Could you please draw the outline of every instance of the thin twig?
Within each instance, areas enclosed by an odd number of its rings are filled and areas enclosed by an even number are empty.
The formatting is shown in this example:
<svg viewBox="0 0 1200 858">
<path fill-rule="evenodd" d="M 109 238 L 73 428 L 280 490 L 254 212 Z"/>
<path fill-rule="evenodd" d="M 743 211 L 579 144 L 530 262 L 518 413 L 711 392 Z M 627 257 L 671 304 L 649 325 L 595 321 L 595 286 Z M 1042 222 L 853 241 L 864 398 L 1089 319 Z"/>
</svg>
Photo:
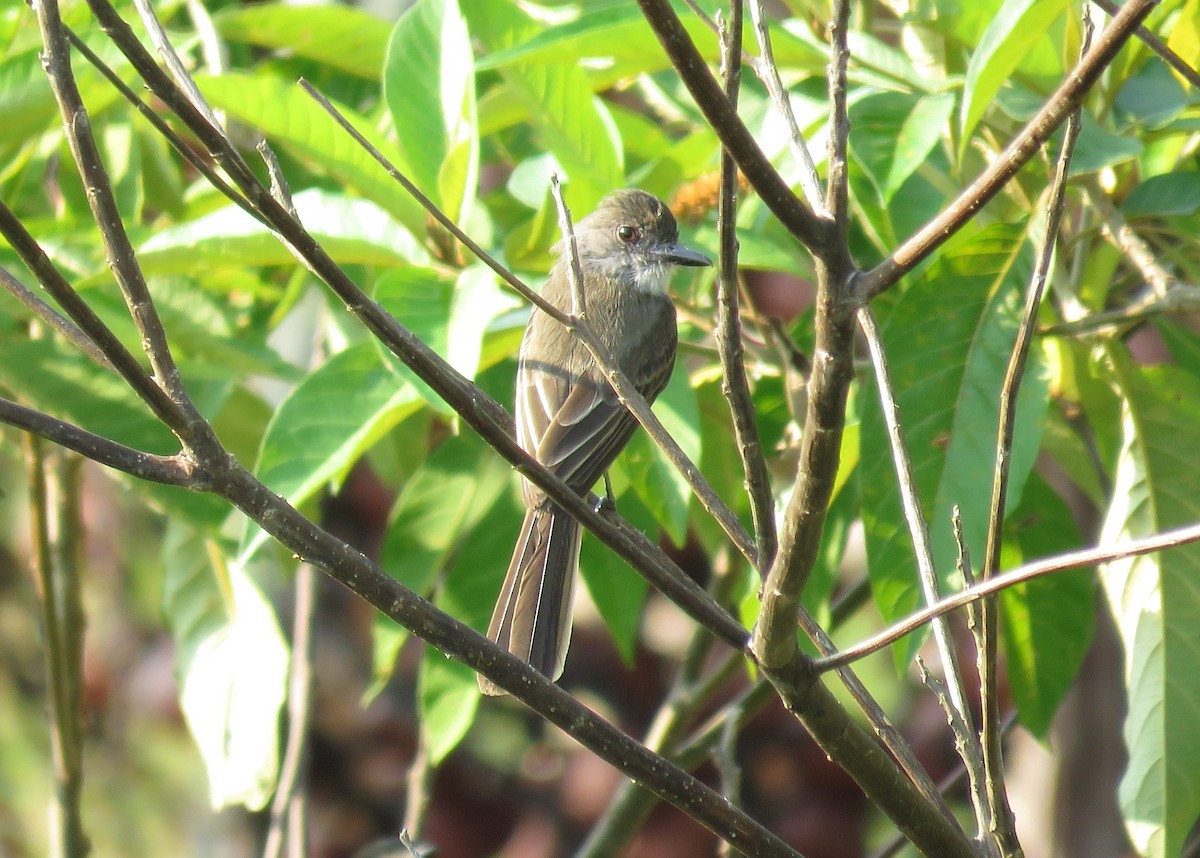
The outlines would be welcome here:
<svg viewBox="0 0 1200 858">
<path fill-rule="evenodd" d="M 554 172 L 551 176 L 551 192 L 557 208 L 559 229 L 563 238 L 568 280 L 570 287 L 572 303 L 571 315 L 577 319 L 587 320 L 586 301 L 583 286 L 583 280 L 576 237 L 573 228 L 572 215 L 564 200 L 558 175 Z"/>
<path fill-rule="evenodd" d="M 1070 163 L 1080 126 L 1080 113 L 1077 107 L 1068 120 L 1049 197 L 1047 222 L 1039 259 L 1027 291 L 1024 311 L 1007 367 L 1000 395 L 995 465 L 989 514 L 987 540 L 981 575 L 985 581 L 997 574 L 1000 567 L 1003 527 L 1008 491 L 1018 395 L 1035 333 L 1036 319 L 1052 263 L 1065 205 L 1066 186 Z M 988 836 L 996 838 L 998 851 L 1003 854 L 1020 854 L 1020 847 L 1004 784 L 1004 769 L 999 696 L 999 630 L 998 607 L 992 598 L 980 602 L 979 641 L 980 690 L 982 707 L 981 738 L 989 804 L 995 817 L 995 826 Z M 1087 53 L 1092 31 L 1090 18 L 1085 18 L 1082 52 Z"/>
<path fill-rule="evenodd" d="M 307 856 L 307 826 L 303 824 L 307 803 L 303 787 L 307 766 L 308 725 L 311 712 L 312 662 L 314 651 L 313 627 L 318 591 L 315 570 L 309 563 L 300 563 L 294 584 L 295 602 L 293 607 L 292 650 L 289 666 L 287 707 L 288 711 L 287 733 L 278 782 L 270 811 L 270 820 L 263 858 L 277 858 L 283 854 L 283 843 L 287 841 L 289 855 Z"/>
<path fill-rule="evenodd" d="M 82 821 L 83 754 L 82 701 L 82 630 L 84 621 L 80 598 L 78 539 L 81 524 L 78 517 L 78 492 L 79 460 L 71 454 L 57 454 L 57 464 L 47 457 L 40 439 L 29 435 L 26 445 L 33 568 L 41 607 L 48 694 L 49 729 L 55 769 L 55 822 L 52 851 L 55 858 L 84 858 L 92 849 Z"/>
<path fill-rule="evenodd" d="M 829 216 L 815 163 L 795 116 L 789 95 L 782 82 L 774 56 L 768 27 L 763 13 L 761 0 L 747 0 L 754 32 L 760 51 L 759 57 L 750 63 L 756 74 L 766 87 L 775 109 L 784 120 L 789 130 L 788 139 L 793 158 L 799 171 L 799 181 L 807 202 L 816 214 Z M 736 101 L 731 99 L 735 107 Z"/>
<path fill-rule="evenodd" d="M 849 132 L 847 70 L 850 54 L 848 43 L 850 0 L 835 0 L 829 25 L 830 47 L 830 59 L 827 72 L 829 97 L 828 180 L 826 190 L 825 207 L 834 225 L 837 247 L 845 246 L 849 229 L 849 171 L 848 144 Z"/>
<path fill-rule="evenodd" d="M 858 310 L 858 321 L 866 339 L 876 376 L 876 382 L 889 441 L 905 518 L 913 545 L 920 585 L 927 605 L 935 604 L 939 597 L 939 583 L 926 521 L 923 515 L 899 421 L 899 416 L 881 333 L 870 306 Z M 933 635 L 946 676 L 947 716 L 959 747 L 959 754 L 967 768 L 973 786 L 978 785 L 981 797 L 983 779 L 982 752 L 975 734 L 961 666 L 957 657 L 949 618 L 940 618 L 933 625 Z M 985 802 L 975 802 L 977 831 L 991 830 L 991 815 Z"/>
<path fill-rule="evenodd" d="M 115 369 L 110 361 L 85 332 L 33 292 L 5 268 L 0 267 L 0 282 L 9 293 L 35 315 L 100 366 L 115 373 Z"/>
<path fill-rule="evenodd" d="M 723 392 L 729 403 L 736 446 L 742 462 L 757 547 L 755 564 L 760 573 L 770 567 L 776 548 L 775 506 L 770 479 L 755 418 L 755 407 L 746 372 L 740 313 L 738 302 L 738 243 L 736 228 L 737 167 L 728 151 L 722 150 L 718 204 L 718 224 L 719 242 L 716 319 L 714 335 L 723 371 Z M 720 30 L 726 95 L 736 109 L 740 85 L 742 24 L 743 18 L 740 0 L 732 0 L 729 21 Z"/>
<path fill-rule="evenodd" d="M 1086 176 L 1082 185 L 1090 210 L 1101 220 L 1100 233 L 1123 255 L 1142 277 L 1157 299 L 1166 298 L 1176 280 L 1160 262 L 1158 254 L 1138 235 L 1112 203 L 1094 176 Z"/>
<path fill-rule="evenodd" d="M 941 600 L 935 605 L 922 609 L 865 640 L 836 654 L 815 660 L 813 667 L 819 674 L 860 659 L 889 646 L 938 617 L 962 608 L 985 597 L 1001 592 L 1016 585 L 1055 573 L 1110 563 L 1117 560 L 1149 554 L 1200 541 L 1200 522 L 1112 546 L 1100 546 L 1062 554 L 1030 563 L 983 581 Z"/>
</svg>

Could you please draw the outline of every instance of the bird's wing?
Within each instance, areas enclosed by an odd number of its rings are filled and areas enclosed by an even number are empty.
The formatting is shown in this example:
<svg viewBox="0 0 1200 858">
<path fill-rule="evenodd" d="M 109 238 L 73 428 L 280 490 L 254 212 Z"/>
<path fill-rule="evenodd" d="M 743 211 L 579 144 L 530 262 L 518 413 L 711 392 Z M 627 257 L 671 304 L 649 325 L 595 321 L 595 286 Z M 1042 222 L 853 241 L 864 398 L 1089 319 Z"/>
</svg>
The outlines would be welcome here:
<svg viewBox="0 0 1200 858">
<path fill-rule="evenodd" d="M 518 374 L 520 413 L 517 417 L 519 440 L 544 465 L 579 492 L 588 490 L 609 466 L 634 431 L 636 421 L 620 402 L 606 380 L 595 369 L 570 379 L 564 373 L 523 363 Z"/>
</svg>

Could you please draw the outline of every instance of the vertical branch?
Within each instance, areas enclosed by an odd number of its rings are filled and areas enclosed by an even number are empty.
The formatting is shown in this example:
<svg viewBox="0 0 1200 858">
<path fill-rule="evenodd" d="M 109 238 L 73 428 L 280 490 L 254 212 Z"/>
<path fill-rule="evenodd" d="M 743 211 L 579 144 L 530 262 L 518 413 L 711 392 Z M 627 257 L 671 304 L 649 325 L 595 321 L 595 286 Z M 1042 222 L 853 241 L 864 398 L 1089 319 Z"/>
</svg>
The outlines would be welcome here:
<svg viewBox="0 0 1200 858">
<path fill-rule="evenodd" d="M 866 338 L 874 369 L 904 512 L 916 556 L 920 584 L 927 605 L 936 604 L 940 596 L 927 524 L 923 516 L 912 473 L 910 460 L 903 439 L 886 356 L 876 319 L 870 307 L 863 307 L 858 314 L 859 325 Z M 972 796 L 978 830 L 984 832 L 992 830 L 992 821 L 983 786 L 985 778 L 980 744 L 974 730 L 960 664 L 956 656 L 949 617 L 941 617 L 933 623 L 933 635 L 946 675 L 947 717 L 972 786 Z"/>
<path fill-rule="evenodd" d="M 316 571 L 310 563 L 301 563 L 296 574 L 293 616 L 292 649 L 288 680 L 288 724 L 284 754 L 277 787 L 270 811 L 270 824 L 262 858 L 280 858 L 286 841 L 289 856 L 307 856 L 307 804 L 303 783 L 307 768 L 307 743 L 311 704 L 313 642 L 312 628 L 317 598 Z"/>
<path fill-rule="evenodd" d="M 757 75 L 766 87 L 777 111 L 787 124 L 789 131 L 789 144 L 794 159 L 800 171 L 800 184 L 809 205 L 818 214 L 827 214 L 816 166 L 794 114 L 788 94 L 784 87 L 775 61 L 768 28 L 763 13 L 761 0 L 747 0 L 755 35 L 760 51 L 760 57 L 751 64 Z"/>
<path fill-rule="evenodd" d="M 828 74 L 829 112 L 828 167 L 829 171 L 825 207 L 834 224 L 836 246 L 845 247 L 849 230 L 848 191 L 848 148 L 849 124 L 847 102 L 848 97 L 846 72 L 850 54 L 847 41 L 850 10 L 850 0 L 835 0 L 830 25 L 830 58 Z"/>
<path fill-rule="evenodd" d="M 84 622 L 78 573 L 79 534 L 82 528 L 78 513 L 78 488 L 81 459 L 66 453 L 46 457 L 40 438 L 28 435 L 27 450 L 34 572 L 41 605 L 48 692 L 49 725 L 55 772 L 55 803 L 52 815 L 52 855 L 56 858 L 85 858 L 91 848 L 82 823 L 82 634 Z"/>
<path fill-rule="evenodd" d="M 137 329 L 157 383 L 167 394 L 173 407 L 169 426 L 177 430 L 187 425 L 194 430 L 189 435 L 200 438 L 202 421 L 184 391 L 178 368 L 172 358 L 163 326 L 136 261 L 134 251 L 123 223 L 109 179 L 91 129 L 89 117 L 78 90 L 71 67 L 70 50 L 59 13 L 57 0 L 43 0 L 35 5 L 43 42 L 44 65 L 63 119 L 65 137 L 86 189 L 89 205 L 100 232 L 106 255 Z"/>
<path fill-rule="evenodd" d="M 775 510 L 769 475 L 755 418 L 754 405 L 745 369 L 738 295 L 738 242 L 736 232 L 737 167 L 730 153 L 722 149 L 718 210 L 719 250 L 717 288 L 717 312 L 715 336 L 723 372 L 723 391 L 730 405 L 735 439 L 744 470 L 757 547 L 757 564 L 760 571 L 769 567 L 776 550 Z M 743 18 L 741 0 L 731 0 L 729 23 L 720 29 L 725 91 L 732 105 L 736 108 L 741 81 L 741 47 Z"/>
<path fill-rule="evenodd" d="M 1003 525 L 1009 480 L 1017 399 L 1035 329 L 1037 313 L 1048 277 L 1065 205 L 1065 191 L 1071 157 L 1080 126 L 1080 112 L 1078 106 L 1069 117 L 1050 194 L 1047 222 L 1038 262 L 1027 291 L 1023 316 L 1005 374 L 1000 397 L 996 457 L 985 554 L 981 574 L 985 582 L 999 572 Z M 1004 786 L 1004 766 L 998 692 L 998 605 L 993 597 L 980 602 L 979 653 L 982 712 L 981 734 L 984 764 L 990 804 L 996 819 L 995 835 L 1004 854 L 1020 850 Z M 1091 37 L 1090 19 L 1085 19 L 1085 32 L 1082 50 L 1086 55 Z"/>
</svg>

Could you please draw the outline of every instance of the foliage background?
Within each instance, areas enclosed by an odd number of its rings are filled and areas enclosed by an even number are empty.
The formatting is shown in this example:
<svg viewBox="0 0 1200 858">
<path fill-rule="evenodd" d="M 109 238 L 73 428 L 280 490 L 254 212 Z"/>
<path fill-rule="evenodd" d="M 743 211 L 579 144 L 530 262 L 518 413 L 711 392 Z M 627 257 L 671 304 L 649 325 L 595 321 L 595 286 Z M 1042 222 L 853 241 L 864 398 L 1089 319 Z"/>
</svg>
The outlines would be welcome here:
<svg viewBox="0 0 1200 858">
<path fill-rule="evenodd" d="M 632 3 L 517 5 L 490 0 L 422 0 L 395 24 L 347 7 L 210 2 L 205 16 L 176 2 L 156 7 L 206 96 L 248 145 L 261 133 L 278 151 L 303 223 L 382 305 L 495 398 L 508 403 L 525 308 L 457 247 L 294 83 L 309 79 L 461 226 L 533 283 L 545 275 L 557 230 L 547 177 L 559 170 L 578 216 L 610 189 L 634 184 L 673 200 L 688 243 L 713 250 L 717 144 Z M 189 388 L 225 444 L 274 490 L 378 557 L 403 582 L 478 629 L 485 625 L 520 513 L 512 472 L 411 373 L 360 329 L 270 235 L 197 177 L 90 66 L 75 65 L 121 206 Z M 1117 536 L 1139 536 L 1197 520 L 1196 409 L 1200 346 L 1193 322 L 1200 181 L 1196 92 L 1135 41 L 1088 99 L 1046 323 L 1075 326 L 1040 338 L 1021 396 L 1004 567 Z M 263 817 L 238 809 L 209 818 L 206 802 L 263 808 L 275 780 L 294 560 L 210 497 L 126 480 L 86 467 L 80 502 L 86 527 L 87 820 L 99 854 L 250 854 Z M 312 779 L 314 854 L 342 854 L 399 824 L 407 768 L 417 748 L 438 763 L 424 833 L 448 855 L 560 853 L 590 829 L 616 776 L 515 707 L 479 703 L 472 672 L 429 651 L 333 585 L 321 591 Z M 1200 807 L 1200 740 L 1195 733 L 1200 615 L 1196 549 L 1187 547 L 1105 570 L 1052 576 L 1005 593 L 1007 690 L 1023 731 L 1059 750 L 1058 836 L 1101 837 L 1108 855 L 1129 848 L 1114 827 L 1120 812 L 1139 851 L 1176 855 Z M 1081 37 L 1077 3 L 854 4 L 850 100 L 853 252 L 860 267 L 880 262 L 986 164 L 1073 66 Z M 1027 166 L 999 198 L 905 282 L 876 301 L 939 570 L 954 585 L 950 508 L 961 507 L 967 543 L 982 551 L 999 387 L 1043 222 L 1050 155 Z M 39 61 L 33 13 L 16 3 L 0 12 L 0 193 L 108 324 L 139 348 L 105 263 Z M 838 614 L 840 644 L 909 613 L 921 603 L 873 382 L 860 374 L 821 563 L 805 601 L 827 620 L 835 594 L 872 595 Z M 21 568 L 28 551 L 21 435 L 0 434 L 5 481 L 2 730 L 3 836 L 15 855 L 44 852 L 43 810 L 50 795 L 34 589 Z M 668 687 L 688 623 L 594 539 L 582 567 L 599 619 L 581 623 L 564 683 L 638 736 Z M 749 807 L 808 854 L 857 854 L 888 828 L 780 710 L 766 709 L 748 724 L 738 746 Z M 142 449 L 171 453 L 175 444 L 131 392 L 0 298 L 0 386 L 6 395 Z M 712 342 L 712 278 L 678 278 L 683 359 L 656 411 L 726 500 L 748 517 Z M 639 434 L 613 473 L 620 514 L 664 543 L 699 580 L 727 572 L 752 623 L 755 585 L 653 445 Z M 779 320 L 802 352 L 811 341 L 810 261 L 751 194 L 737 216 L 751 304 Z M 819 154 L 826 134 L 824 4 L 778 7 L 771 38 L 802 129 Z M 795 372 L 758 323 L 747 336 L 758 419 L 782 501 L 795 465 Z M 940 775 L 953 763 L 941 716 L 910 667 L 919 637 L 862 664 L 862 673 Z M 1068 735 L 1094 731 L 1061 707 L 1097 625 L 1100 637 L 1082 688 L 1117 697 L 1099 712 L 1092 766 L 1071 770 Z M 748 74 L 740 110 L 766 152 L 790 175 L 786 135 L 761 85 Z M 646 855 L 708 848 L 707 835 L 672 811 L 660 814 L 634 847 Z M 1198 2 L 1163 2 L 1147 24 L 1196 66 Z M 79 3 L 64 6 L 66 21 L 128 82 L 136 78 Z M 1125 220 L 1169 275 L 1162 293 L 1128 253 L 1103 236 Z M 1118 794 L 1121 703 L 1114 631 L 1125 640 L 1129 768 Z M 1087 783 L 1107 798 L 1080 809 L 1063 796 Z M 714 65 L 716 40 L 694 16 L 688 29 Z M 13 253 L 0 246 L 0 265 L 24 275 Z M 451 833 L 467 827 L 474 836 L 457 851 Z M 1034 826 L 1029 853 L 1053 828 Z"/>
</svg>

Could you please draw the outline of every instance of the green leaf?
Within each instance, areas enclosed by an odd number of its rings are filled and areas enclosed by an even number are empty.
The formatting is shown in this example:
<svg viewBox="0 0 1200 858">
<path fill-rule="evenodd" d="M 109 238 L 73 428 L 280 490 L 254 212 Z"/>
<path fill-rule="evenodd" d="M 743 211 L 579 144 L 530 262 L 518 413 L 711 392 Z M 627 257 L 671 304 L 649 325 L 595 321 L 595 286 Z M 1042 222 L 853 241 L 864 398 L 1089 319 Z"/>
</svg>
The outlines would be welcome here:
<svg viewBox="0 0 1200 858">
<path fill-rule="evenodd" d="M 625 184 L 623 153 L 616 127 L 602 100 L 594 94 L 592 80 L 577 61 L 555 55 L 534 60 L 506 63 L 498 69 L 505 86 L 494 88 L 488 98 L 502 97 L 527 118 L 543 149 L 553 154 L 565 182 L 565 199 L 577 215 L 589 213 L 604 195 Z M 545 27 L 517 7 L 467 0 L 462 5 L 469 18 L 476 17 L 472 32 L 492 51 L 508 48 L 542 31 Z M 484 105 L 480 103 L 480 122 L 484 124 Z"/>
<path fill-rule="evenodd" d="M 418 698 L 421 712 L 420 723 L 431 764 L 437 765 L 458 745 L 474 721 L 480 698 L 480 694 L 474 673 L 469 667 L 442 655 L 430 646 L 426 645 L 418 677 Z"/>
<path fill-rule="evenodd" d="M 898 299 L 882 323 L 901 424 L 944 593 L 954 576 L 956 552 L 951 525 L 951 507 L 960 506 L 967 545 L 979 556 L 985 540 L 998 415 L 998 395 L 1020 316 L 1028 268 L 1016 264 L 1025 244 L 1021 229 L 998 224 L 944 252 Z M 881 612 L 889 622 L 904 616 L 923 603 L 877 394 L 872 386 L 862 396 L 860 487 L 872 587 Z M 1011 468 L 1008 510 L 1015 508 L 1036 455 L 1047 398 L 1047 385 L 1039 354 L 1034 350 L 1019 398 Z M 920 641 L 910 638 L 896 657 L 903 664 Z"/>
<path fill-rule="evenodd" d="M 634 490 L 676 545 L 682 545 L 686 540 L 691 489 L 686 479 L 644 432 L 638 430 L 622 455 L 622 466 Z M 700 462 L 701 454 L 697 398 L 685 372 L 680 367 L 654 405 L 654 411 L 669 433 L 692 462 Z"/>
<path fill-rule="evenodd" d="M 1200 547 L 1194 543 L 1157 553 L 1113 562 L 1102 568 L 1101 577 L 1124 645 L 1128 711 L 1123 732 L 1130 759 L 1119 789 L 1119 800 L 1135 850 L 1148 858 L 1177 856 L 1200 811 L 1200 722 L 1200 677 L 1194 669 L 1200 658 Z M 1118 459 L 1115 483 L 1100 542 L 1111 547 L 1200 519 L 1200 501 L 1194 489 L 1200 479 L 1200 464 L 1194 454 L 1196 425 L 1200 425 L 1200 381 L 1172 366 L 1137 367 L 1119 345 L 1109 349 L 1115 379 L 1123 398 L 1123 445 Z"/>
<path fill-rule="evenodd" d="M 1095 171 L 1131 160 L 1141 155 L 1144 149 L 1142 141 L 1134 137 L 1115 133 L 1098 123 L 1085 113 L 1082 117 L 1080 132 L 1072 158 L 1070 172 L 1072 176 Z M 1053 138 L 1056 146 L 1062 138 L 1061 131 Z"/>
<path fill-rule="evenodd" d="M 399 18 L 390 38 L 384 74 L 384 95 L 395 126 L 400 131 L 397 142 L 412 170 L 409 178 L 458 222 L 464 223 L 470 206 L 470 193 L 478 179 L 479 155 L 472 49 L 466 23 L 455 0 L 419 0 Z"/>
<path fill-rule="evenodd" d="M 166 455 L 179 453 L 179 442 L 121 380 L 80 355 L 66 352 L 51 341 L 0 337 L 0 386 L 19 395 L 21 401 L 97 434 L 142 451 Z M 215 496 L 129 478 L 129 485 L 152 500 L 154 504 L 202 529 L 216 528 L 228 510 Z"/>
<path fill-rule="evenodd" d="M 423 236 L 426 230 L 426 214 L 423 208 L 309 96 L 294 83 L 262 74 L 229 73 L 218 76 L 196 76 L 195 80 L 204 96 L 213 106 L 260 130 L 271 139 L 287 149 L 300 160 L 319 168 L 385 209 L 414 235 Z M 348 121 L 402 173 L 411 173 L 411 167 L 398 149 L 373 129 L 373 124 L 349 108 L 335 104 Z"/>
<path fill-rule="evenodd" d="M 164 228 L 143 243 L 137 256 L 146 275 L 187 274 L 195 271 L 198 265 L 242 268 L 272 265 L 296 265 L 295 258 L 274 233 L 236 206 L 228 206 L 192 221 Z M 294 203 L 301 221 L 333 259 L 342 264 L 390 266 L 424 262 L 428 256 L 410 232 L 392 219 L 384 210 L 367 200 L 355 199 L 317 189 L 311 189 L 295 194 Z"/>
<path fill-rule="evenodd" d="M 261 810 L 273 794 L 277 772 L 279 716 L 286 697 L 289 651 L 270 604 L 246 568 L 226 560 L 220 547 L 175 521 L 169 521 L 164 544 L 164 610 L 177 644 L 179 682 L 183 712 L 208 770 L 213 808 L 242 804 L 250 810 Z"/>
<path fill-rule="evenodd" d="M 887 92 L 864 97 L 849 108 L 849 115 L 852 126 L 860 133 L 851 138 L 851 151 L 870 179 L 881 199 L 887 197 L 887 181 L 895 169 L 896 147 L 904 125 L 919 102 L 910 95 Z"/>
<path fill-rule="evenodd" d="M 964 84 L 960 118 L 961 129 L 960 156 L 964 153 L 976 126 L 1011 73 L 1044 35 L 1051 23 L 1062 14 L 1069 4 L 1066 0 L 1006 0 L 997 14 L 993 17 L 971 57 Z"/>
<path fill-rule="evenodd" d="M 605 63 L 623 63 L 626 73 L 651 72 L 669 67 L 669 63 L 653 32 L 636 6 L 622 3 L 605 5 L 599 8 L 584 8 L 581 14 L 569 22 L 545 28 L 511 47 L 491 54 L 480 61 L 479 70 L 500 69 L 521 62 L 544 63 L 576 62 L 587 59 L 602 59 Z M 707 59 L 718 60 L 718 50 L 712 33 L 697 16 L 685 12 L 680 19 L 692 40 Z M 777 51 L 778 62 L 789 62 L 794 51 Z M 784 40 L 789 47 L 795 40 Z"/>
<path fill-rule="evenodd" d="M 1136 185 L 1120 208 L 1126 217 L 1142 217 L 1178 215 L 1193 215 L 1200 209 L 1200 171 L 1179 171 L 1150 177 Z"/>
<path fill-rule="evenodd" d="M 230 40 L 285 51 L 373 81 L 378 78 L 386 50 L 386 22 L 375 16 L 348 6 L 336 5 L 298 5 L 279 3 L 265 3 L 260 5 L 240 6 L 224 10 L 213 17 L 221 35 Z"/>
<path fill-rule="evenodd" d="M 467 377 L 473 379 L 480 364 L 484 336 L 497 318 L 521 305 L 521 301 L 512 293 L 501 288 L 496 274 L 481 263 L 462 269 L 454 287 L 447 325 L 447 358 L 450 364 Z"/>
<path fill-rule="evenodd" d="M 381 550 L 381 562 L 395 578 L 418 593 L 427 593 L 439 575 L 444 573 L 471 532 L 508 486 L 510 469 L 493 451 L 473 436 L 449 437 L 408 480 L 392 511 L 388 532 Z"/>
<path fill-rule="evenodd" d="M 1001 597 L 1007 673 L 1022 725 L 1042 741 L 1047 739 L 1051 719 L 1076 676 L 1092 636 L 1095 607 L 1095 586 L 1092 570 L 1077 570 L 1038 578 L 1003 591 Z M 1080 547 L 1080 537 L 1068 507 L 1036 473 L 1031 477 L 1020 506 L 1006 525 L 1006 536 L 1018 545 L 1025 561 L 1048 556 Z M 1016 566 L 1020 558 L 1005 556 L 1004 567 Z"/>
<path fill-rule="evenodd" d="M 415 389 L 381 361 L 375 343 L 362 343 L 339 353 L 308 375 L 281 403 L 266 430 L 255 471 L 259 479 L 295 507 L 314 496 L 326 483 L 340 479 L 363 453 L 390 428 L 421 405 Z M 257 526 L 250 526 L 242 550 L 245 556 L 257 549 L 267 537 Z"/>
<path fill-rule="evenodd" d="M 954 93 L 942 93 L 924 97 L 915 105 L 903 124 L 896 139 L 894 155 L 883 186 L 885 202 L 890 200 L 899 188 L 926 160 L 933 149 L 948 130 L 948 123 L 955 101 Z"/>
<path fill-rule="evenodd" d="M 450 356 L 449 331 L 455 285 L 447 273 L 433 269 L 410 267 L 404 267 L 385 272 L 376 283 L 372 296 L 379 304 L 423 342 L 445 359 Z M 405 364 L 382 345 L 378 343 L 377 347 L 385 363 L 400 377 L 406 378 L 427 404 L 448 416 L 453 413 L 443 400 Z M 461 344 L 455 357 L 465 360 L 473 356 Z M 477 366 L 468 366 L 467 371 L 473 374 Z"/>
</svg>

